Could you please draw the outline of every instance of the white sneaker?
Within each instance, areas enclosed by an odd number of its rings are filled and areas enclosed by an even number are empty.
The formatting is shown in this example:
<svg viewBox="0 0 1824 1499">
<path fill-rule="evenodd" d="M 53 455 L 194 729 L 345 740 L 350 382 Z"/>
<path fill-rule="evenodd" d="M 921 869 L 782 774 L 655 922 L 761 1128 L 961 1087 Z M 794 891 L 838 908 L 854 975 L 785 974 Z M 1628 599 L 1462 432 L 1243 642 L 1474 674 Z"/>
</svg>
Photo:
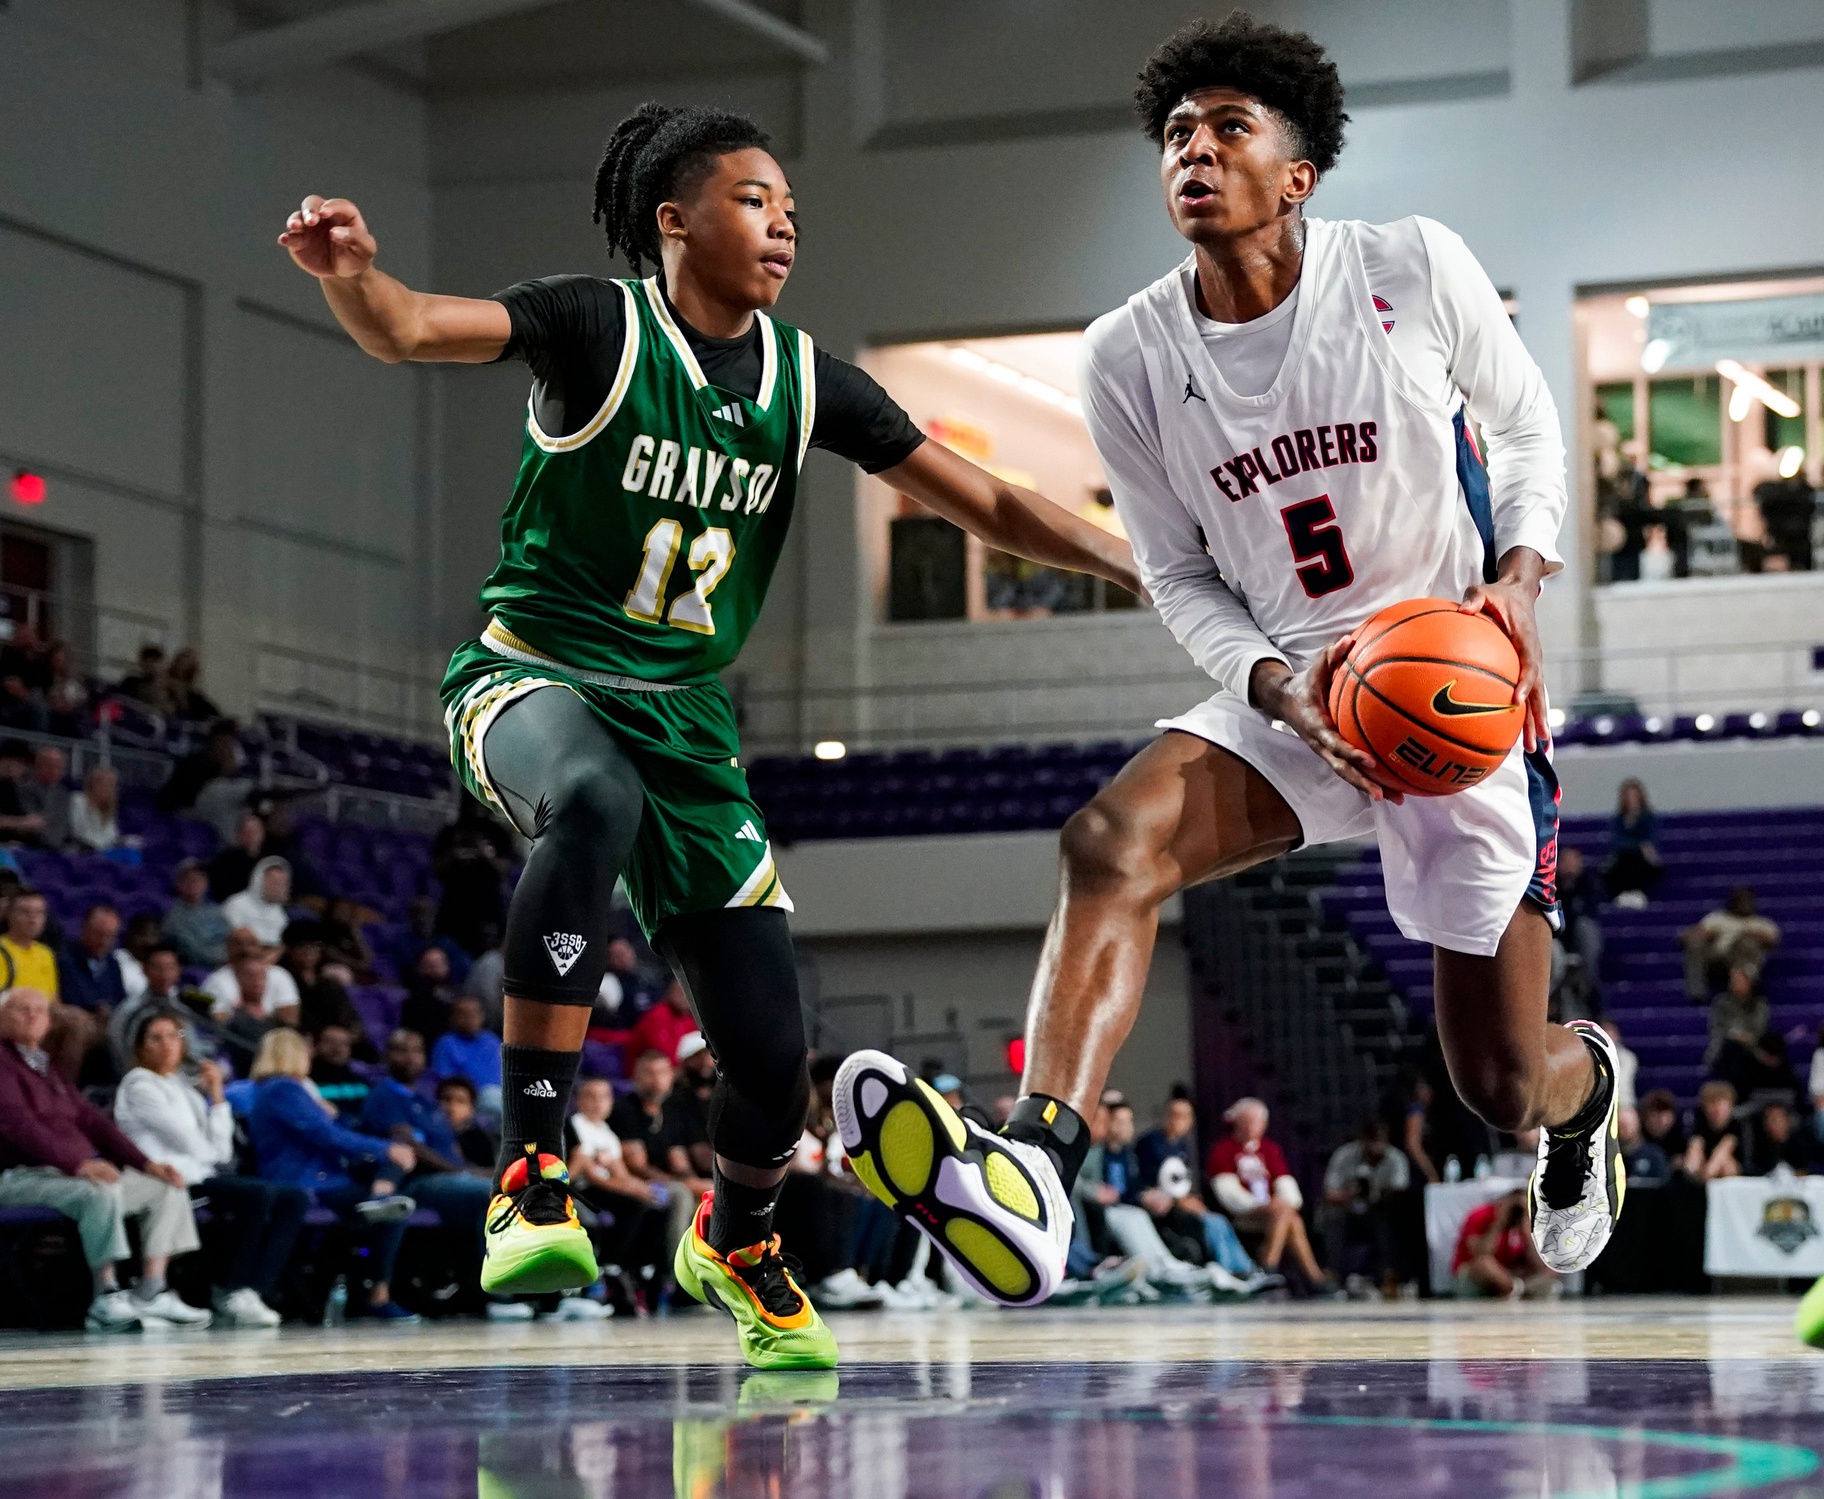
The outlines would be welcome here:
<svg viewBox="0 0 1824 1499">
<path fill-rule="evenodd" d="M 1253 1295 L 1253 1289 L 1247 1281 L 1234 1275 L 1218 1264 L 1212 1262 L 1204 1268 L 1211 1287 L 1218 1293 L 1245 1297 Z"/>
<path fill-rule="evenodd" d="M 1541 1130 L 1537 1167 L 1526 1189 L 1533 1241 L 1542 1261 L 1560 1275 L 1586 1269 L 1607 1245 L 1625 1198 L 1626 1172 L 1620 1153 L 1616 1079 L 1619 1059 L 1613 1040 L 1594 1022 L 1579 1019 L 1566 1026 L 1595 1050 L 1600 1086 L 1608 1091 L 1607 1103 L 1597 1124 L 1572 1134 L 1548 1128 Z"/>
<path fill-rule="evenodd" d="M 148 1301 L 134 1300 L 142 1322 L 148 1326 L 158 1325 L 191 1328 L 205 1328 L 214 1320 L 211 1311 L 190 1306 L 167 1287 Z"/>
<path fill-rule="evenodd" d="M 241 1287 L 231 1291 L 216 1289 L 211 1300 L 217 1315 L 228 1325 L 246 1327 L 278 1327 L 282 1321 L 281 1314 L 266 1304 L 252 1287 Z"/>
<path fill-rule="evenodd" d="M 864 1051 L 851 1055 L 839 1070 L 834 1089 L 835 1118 L 852 1168 L 871 1193 L 930 1237 L 963 1281 L 989 1300 L 1012 1307 L 1042 1303 L 1063 1279 L 1073 1220 L 1068 1200 L 1049 1157 L 1036 1146 L 991 1134 L 958 1115 L 930 1086 L 884 1052 Z"/>
<path fill-rule="evenodd" d="M 520 1322 L 533 1320 L 536 1315 L 536 1307 L 529 1302 L 519 1301 L 491 1301 L 486 1304 L 485 1315 L 487 1320 L 497 1322 Z"/>
<path fill-rule="evenodd" d="M 98 1294 L 90 1304 L 85 1317 L 85 1328 L 90 1331 L 111 1333 L 137 1331 L 144 1328 L 139 1307 L 127 1291 L 116 1289 Z"/>
<path fill-rule="evenodd" d="M 877 1309 L 885 1305 L 885 1298 L 881 1291 L 865 1282 L 854 1268 L 844 1268 L 808 1289 L 807 1293 L 818 1309 L 839 1310 Z"/>
<path fill-rule="evenodd" d="M 561 1321 L 592 1322 L 610 1319 L 616 1314 L 613 1307 L 581 1295 L 565 1296 L 552 1314 L 554 1320 Z"/>
<path fill-rule="evenodd" d="M 354 1211 L 366 1224 L 383 1224 L 398 1221 L 408 1217 L 416 1211 L 417 1203 L 408 1195 L 396 1192 L 366 1199 L 356 1203 Z"/>
</svg>

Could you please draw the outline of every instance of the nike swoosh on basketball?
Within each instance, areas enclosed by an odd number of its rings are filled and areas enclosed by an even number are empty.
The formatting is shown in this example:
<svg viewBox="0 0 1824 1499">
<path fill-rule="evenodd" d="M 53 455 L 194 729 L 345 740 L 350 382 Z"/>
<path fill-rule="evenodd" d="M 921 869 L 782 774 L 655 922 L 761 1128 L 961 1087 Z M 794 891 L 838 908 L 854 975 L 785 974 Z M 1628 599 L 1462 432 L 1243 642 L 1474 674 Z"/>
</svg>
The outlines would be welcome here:
<svg viewBox="0 0 1824 1499">
<path fill-rule="evenodd" d="M 1439 688 L 1432 701 L 1433 711 L 1442 716 L 1474 716 L 1506 711 L 1515 705 L 1510 703 L 1496 704 L 1479 704 L 1458 702 L 1450 694 L 1456 684 L 1454 680 Z"/>
</svg>

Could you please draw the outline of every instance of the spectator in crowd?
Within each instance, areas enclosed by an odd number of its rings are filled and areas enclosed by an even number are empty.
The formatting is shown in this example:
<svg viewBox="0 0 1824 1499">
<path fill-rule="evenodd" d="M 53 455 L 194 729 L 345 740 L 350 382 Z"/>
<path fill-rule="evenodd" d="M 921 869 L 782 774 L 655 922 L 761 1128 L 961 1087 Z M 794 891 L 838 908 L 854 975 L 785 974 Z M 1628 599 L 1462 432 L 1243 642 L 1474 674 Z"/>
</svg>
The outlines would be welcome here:
<svg viewBox="0 0 1824 1499">
<path fill-rule="evenodd" d="M 1682 1161 L 1684 1171 L 1697 1180 L 1706 1182 L 1739 1175 L 1746 1157 L 1740 1124 L 1735 1118 L 1736 1092 L 1726 1081 L 1712 1080 L 1703 1084 L 1699 1093 L 1699 1113 Z"/>
<path fill-rule="evenodd" d="M 437 1103 L 456 1142 L 462 1163 L 472 1172 L 484 1173 L 491 1182 L 497 1158 L 498 1141 L 495 1135 L 482 1124 L 477 1113 L 477 1090 L 468 1077 L 456 1075 L 442 1078 L 437 1085 Z"/>
<path fill-rule="evenodd" d="M 36 843 L 42 840 L 45 828 L 43 816 L 28 811 L 24 790 L 27 772 L 33 756 L 24 741 L 11 739 L 0 743 L 0 842 L 9 843 L 29 842 Z"/>
<path fill-rule="evenodd" d="M 484 1015 L 481 1002 L 470 996 L 458 996 L 451 1005 L 449 1013 L 450 1029 L 436 1040 L 431 1055 L 431 1070 L 438 1077 L 460 1076 L 469 1079 L 476 1090 L 480 1106 L 489 1113 L 500 1112 L 502 1067 L 500 1036 L 484 1028 Z"/>
<path fill-rule="evenodd" d="M 1570 845 L 1560 849 L 1556 887 L 1563 915 L 1563 927 L 1555 939 L 1558 951 L 1554 959 L 1554 992 L 1559 1001 L 1558 1012 L 1565 1019 L 1594 1017 L 1602 1011 L 1600 972 L 1603 940 L 1600 917 L 1601 892 L 1595 874 L 1588 866 L 1580 849 Z"/>
<path fill-rule="evenodd" d="M 1820 1024 L 1815 1040 L 1815 1046 L 1810 1065 L 1807 1090 L 1811 1098 L 1813 1111 L 1812 1118 L 1814 1133 L 1824 1141 L 1824 1024 Z"/>
<path fill-rule="evenodd" d="M 320 924 L 307 919 L 289 922 L 282 935 L 281 968 L 290 975 L 299 995 L 299 1028 L 313 1036 L 326 1026 L 338 1026 L 353 1035 L 357 1051 L 370 1060 L 376 1054 L 365 1039 L 363 1024 L 345 985 L 329 972 L 324 960 Z"/>
<path fill-rule="evenodd" d="M 697 1202 L 710 1183 L 698 1174 L 690 1157 L 690 1146 L 696 1142 L 696 1128 L 688 1111 L 673 1097 L 674 1069 L 669 1054 L 653 1048 L 638 1056 L 633 1068 L 633 1091 L 615 1104 L 608 1122 L 622 1146 L 628 1171 L 643 1180 L 669 1185 L 667 1254 L 688 1227 Z"/>
<path fill-rule="evenodd" d="M 62 750 L 52 745 L 42 745 L 34 751 L 30 776 L 17 783 L 23 811 L 40 819 L 41 827 L 37 837 L 42 846 L 51 849 L 63 848 L 70 838 L 71 793 L 65 783 L 67 760 Z"/>
<path fill-rule="evenodd" d="M 133 699 L 155 713 L 163 714 L 169 705 L 166 687 L 166 653 L 159 644 L 148 642 L 140 646 L 135 667 L 116 686 L 114 691 L 117 695 Z"/>
<path fill-rule="evenodd" d="M 1778 924 L 1756 912 L 1756 897 L 1753 888 L 1745 885 L 1735 887 L 1725 907 L 1707 913 L 1696 923 L 1679 934 L 1685 953 L 1685 982 L 1687 998 L 1697 1003 L 1726 985 L 1731 969 L 1743 969 L 1757 982 L 1767 953 L 1782 939 Z"/>
<path fill-rule="evenodd" d="M 139 911 L 127 921 L 114 957 L 120 972 L 126 998 L 130 1000 L 137 997 L 145 988 L 144 960 L 151 950 L 162 943 L 161 919 L 151 911 Z"/>
<path fill-rule="evenodd" d="M 634 944 L 624 937 L 617 937 L 610 942 L 607 952 L 607 966 L 599 993 L 597 1009 L 605 1018 L 606 1023 L 618 1028 L 627 1028 L 649 1009 L 662 988 L 643 967 Z"/>
<path fill-rule="evenodd" d="M 510 835 L 478 800 L 463 792 L 455 822 L 439 832 L 432 846 L 432 869 L 442 887 L 442 901 L 437 910 L 435 932 L 452 938 L 473 957 L 486 950 L 479 940 L 483 929 L 505 930 L 505 898 L 503 881 L 514 845 Z"/>
<path fill-rule="evenodd" d="M 1410 1062 L 1399 1066 L 1394 1085 L 1382 1102 L 1382 1115 L 1388 1125 L 1390 1141 L 1397 1140 L 1412 1169 L 1427 1183 L 1437 1183 L 1443 1179 L 1432 1158 L 1429 1118 L 1432 1090 L 1422 1071 Z"/>
<path fill-rule="evenodd" d="M 370 1090 L 366 1076 L 353 1067 L 353 1035 L 346 1028 L 331 1024 L 323 1027 L 311 1037 L 312 1056 L 308 1076 L 321 1098 L 340 1119 L 357 1121 L 362 1113 Z"/>
<path fill-rule="evenodd" d="M 208 976 L 202 988 L 211 999 L 211 1017 L 220 1030 L 221 1046 L 238 1073 L 246 1074 L 268 1031 L 275 1025 L 296 1026 L 300 1015 L 299 998 L 291 974 L 272 965 L 266 948 L 253 933 L 238 928 L 229 936 L 228 963 Z"/>
<path fill-rule="evenodd" d="M 368 983 L 373 981 L 373 951 L 361 932 L 358 905 L 347 896 L 335 896 L 328 902 L 320 931 L 323 960 L 328 963 L 338 963 L 347 967 L 357 982 Z"/>
<path fill-rule="evenodd" d="M 470 1176 L 450 1122 L 438 1104 L 421 1090 L 427 1080 L 427 1056 L 423 1037 L 402 1026 L 390 1034 L 385 1053 L 386 1075 L 372 1085 L 362 1111 L 360 1131 L 373 1137 L 385 1136 L 412 1149 L 415 1159 L 401 1187 L 420 1205 L 436 1211 L 448 1227 L 471 1230 L 478 1265 L 483 1249 L 483 1225 L 492 1192 L 492 1179 Z"/>
<path fill-rule="evenodd" d="M 119 798 L 118 775 L 110 766 L 94 765 L 85 774 L 82 794 L 71 801 L 68 807 L 69 839 L 77 848 L 93 852 L 105 852 L 123 843 L 119 823 Z"/>
<path fill-rule="evenodd" d="M 122 972 L 114 956 L 120 928 L 119 912 L 111 905 L 99 902 L 88 907 L 76 938 L 66 944 L 58 961 L 58 994 L 63 1003 L 91 1013 L 102 1021 L 127 998 Z"/>
<path fill-rule="evenodd" d="M 1610 856 L 1603 874 L 1611 897 L 1617 905 L 1630 909 L 1646 909 L 1650 895 L 1664 874 L 1658 846 L 1658 820 L 1650 805 L 1642 782 L 1630 777 L 1619 786 L 1616 812 L 1610 822 Z"/>
<path fill-rule="evenodd" d="M 693 1163 L 699 1175 L 710 1177 L 713 1164 L 713 1150 L 709 1143 L 709 1110 L 718 1074 L 716 1059 L 699 1031 L 683 1037 L 678 1046 L 678 1073 L 674 1088 L 674 1097 L 688 1116 L 698 1138 L 690 1147 Z"/>
<path fill-rule="evenodd" d="M 255 866 L 262 856 L 267 834 L 265 821 L 256 813 L 249 811 L 237 818 L 232 841 L 216 853 L 207 866 L 210 899 L 223 903 L 243 891 L 251 880 Z"/>
<path fill-rule="evenodd" d="M 144 1153 L 165 1158 L 181 1175 L 193 1201 L 207 1201 L 215 1218 L 226 1225 L 227 1252 L 217 1270 L 213 1302 L 216 1315 L 240 1326 L 277 1326 L 282 1318 L 269 1304 L 290 1258 L 310 1202 L 302 1187 L 278 1185 L 235 1174 L 234 1124 L 220 1068 L 214 1062 L 202 1062 L 194 1085 L 179 1074 L 185 1055 L 185 1037 L 178 1015 L 154 1010 L 145 1014 L 133 1038 L 135 1065 L 123 1078 L 114 1101 L 114 1117 L 122 1130 Z"/>
<path fill-rule="evenodd" d="M 674 977 L 664 991 L 660 1001 L 647 1010 L 632 1027 L 627 1042 L 628 1055 L 637 1057 L 649 1050 L 660 1051 L 671 1062 L 676 1063 L 679 1045 L 685 1036 L 699 1032 L 699 1027 L 681 983 Z"/>
<path fill-rule="evenodd" d="M 196 808 L 199 796 L 213 783 L 233 776 L 242 766 L 244 757 L 240 747 L 238 725 L 231 719 L 221 719 L 212 724 L 201 747 L 177 762 L 157 798 L 158 809 L 168 815 L 189 812 Z M 225 884 L 217 880 L 212 870 L 212 890 L 216 899 L 222 899 L 245 884 L 244 872 L 239 881 Z M 242 839 L 237 829 L 235 843 L 241 845 Z"/>
<path fill-rule="evenodd" d="M 72 1082 L 78 1077 L 85 1057 L 104 1034 L 98 1020 L 80 1007 L 60 1003 L 59 964 L 53 948 L 42 940 L 48 918 L 48 907 L 42 894 L 21 884 L 6 905 L 4 934 L 0 934 L 0 955 L 4 956 L 3 968 L 11 983 L 44 993 L 51 1002 L 50 1030 L 44 1044 L 57 1071 Z"/>
<path fill-rule="evenodd" d="M 1649 1091 L 1640 1101 L 1641 1132 L 1644 1139 L 1658 1147 L 1675 1166 L 1683 1161 L 1687 1140 L 1680 1118 L 1676 1100 L 1670 1091 L 1662 1088 Z"/>
<path fill-rule="evenodd" d="M 35 695 L 25 678 L 17 671 L 0 666 L 0 727 L 36 733 L 45 732 L 48 727 L 48 714 L 42 701 Z"/>
<path fill-rule="evenodd" d="M 1336 1293 L 1340 1288 L 1318 1268 L 1300 1212 L 1304 1197 L 1277 1144 L 1267 1137 L 1269 1110 L 1258 1098 L 1242 1098 L 1224 1116 L 1232 1132 L 1213 1146 L 1205 1169 L 1218 1203 L 1242 1233 L 1260 1235 L 1263 1247 L 1255 1257 L 1265 1270 L 1276 1273 L 1288 1252 L 1310 1286 L 1321 1293 Z"/>
<path fill-rule="evenodd" d="M 1630 1184 L 1658 1185 L 1670 1180 L 1672 1170 L 1670 1159 L 1662 1148 L 1643 1134 L 1640 1110 L 1625 1105 L 1619 1111 L 1618 1121 L 1620 1154 Z"/>
<path fill-rule="evenodd" d="M 438 905 L 427 896 L 417 896 L 408 903 L 406 930 L 391 946 L 389 955 L 403 980 L 413 973 L 420 955 L 426 946 L 436 946 L 446 955 L 449 980 L 458 985 L 463 984 L 474 961 L 466 949 L 452 938 L 435 932 Z"/>
<path fill-rule="evenodd" d="M 1332 1275 L 1344 1275 L 1349 1245 L 1356 1244 L 1367 1247 L 1366 1270 L 1348 1274 L 1345 1285 L 1352 1296 L 1364 1295 L 1377 1280 L 1391 1300 L 1406 1277 L 1400 1264 L 1391 1212 L 1392 1199 L 1410 1187 L 1410 1170 L 1406 1157 L 1389 1143 L 1385 1122 L 1374 1116 L 1363 1123 L 1357 1138 L 1339 1147 L 1330 1157 L 1324 1177 L 1324 1201 L 1317 1218 Z"/>
<path fill-rule="evenodd" d="M 1636 1088 L 1639 1064 L 1637 1055 L 1624 1044 L 1622 1028 L 1614 1018 L 1605 1018 L 1599 1023 L 1614 1043 L 1618 1064 L 1616 1072 L 1616 1098 L 1618 1108 L 1628 1108 L 1637 1106 Z"/>
<path fill-rule="evenodd" d="M 432 944 L 423 948 L 416 956 L 407 985 L 407 994 L 402 1011 L 401 1024 L 434 1043 L 448 1029 L 451 1010 L 457 995 L 448 955 L 439 945 Z"/>
<path fill-rule="evenodd" d="M 216 967 L 226 962 L 226 944 L 231 925 L 221 906 L 210 898 L 208 874 L 199 860 L 185 859 L 176 867 L 173 877 L 174 902 L 166 908 L 163 920 L 164 936 L 174 945 L 185 966 Z"/>
<path fill-rule="evenodd" d="M 658 1265 L 666 1252 L 665 1211 L 676 1188 L 663 1181 L 643 1177 L 629 1169 L 621 1141 L 611 1124 L 612 1090 L 606 1079 L 586 1078 L 578 1081 L 573 1098 L 574 1109 L 565 1126 L 567 1165 L 586 1207 L 612 1217 L 612 1225 L 593 1232 L 601 1262 L 637 1271 Z"/>
<path fill-rule="evenodd" d="M 45 665 L 50 680 L 45 695 L 51 733 L 68 738 L 79 738 L 86 732 L 89 689 L 79 670 L 72 650 L 64 641 L 52 642 L 46 654 Z"/>
<path fill-rule="evenodd" d="M 1211 1261 L 1243 1280 L 1260 1273 L 1225 1216 L 1211 1211 L 1199 1194 L 1196 1181 L 1196 1112 L 1186 1088 L 1176 1084 L 1165 1108 L 1162 1125 L 1140 1136 L 1134 1147 L 1142 1189 L 1139 1201 L 1152 1213 L 1164 1239 L 1170 1247 L 1179 1235 L 1193 1240 Z"/>
<path fill-rule="evenodd" d="M 1728 972 L 1725 990 L 1712 1001 L 1710 1015 L 1710 1040 L 1705 1059 L 1713 1076 L 1731 1083 L 1738 1098 L 1749 1098 L 1758 1092 L 1776 1090 L 1789 1093 L 1796 1091 L 1797 1081 L 1787 1058 L 1784 1039 L 1770 1029 L 1770 1007 L 1753 971 L 1737 966 Z"/>
<path fill-rule="evenodd" d="M 302 1187 L 320 1204 L 335 1211 L 359 1227 L 366 1251 L 367 1294 L 350 1304 L 376 1319 L 407 1322 L 420 1320 L 391 1301 L 390 1283 L 407 1216 L 417 1207 L 413 1199 L 397 1190 L 397 1181 L 416 1164 L 416 1151 L 408 1144 L 344 1129 L 305 1082 L 311 1063 L 309 1044 L 295 1031 L 278 1028 L 264 1037 L 251 1071 L 256 1086 L 246 1124 L 263 1180 Z"/>
<path fill-rule="evenodd" d="M 497 932 L 484 932 L 485 950 L 473 961 L 461 983 L 461 992 L 477 999 L 482 1003 L 487 1025 L 497 1032 L 502 1029 L 504 1013 L 504 955 Z"/>
<path fill-rule="evenodd" d="M 117 1007 L 107 1022 L 108 1045 L 117 1070 L 123 1073 L 134 1065 L 134 1037 L 144 1016 L 154 1012 L 175 1015 L 185 1042 L 185 1055 L 191 1065 L 215 1058 L 220 1048 L 220 1035 L 212 1020 L 207 1018 L 211 1001 L 199 991 L 184 991 L 181 982 L 181 965 L 176 951 L 168 946 L 156 946 L 146 954 L 143 964 L 145 986 L 140 993 Z"/>
<path fill-rule="evenodd" d="M 1472 1209 L 1462 1225 L 1452 1263 L 1457 1295 L 1465 1298 L 1522 1296 L 1528 1299 L 1541 1299 L 1558 1293 L 1558 1282 L 1535 1251 L 1526 1223 L 1525 1193 L 1519 1189 Z"/>
<path fill-rule="evenodd" d="M 219 711 L 215 705 L 198 687 L 201 669 L 199 656 L 195 650 L 185 647 L 173 656 L 166 671 L 165 680 L 169 716 L 183 722 L 207 722 L 219 718 Z"/>
<path fill-rule="evenodd" d="M 1791 1107 L 1786 1102 L 1776 1099 L 1765 1102 L 1760 1109 L 1750 1144 L 1751 1176 L 1765 1176 L 1782 1164 L 1798 1175 L 1809 1174 L 1815 1158 L 1812 1142 L 1796 1127 Z"/>
<path fill-rule="evenodd" d="M 87 1327 L 99 1331 L 131 1331 L 148 1324 L 207 1325 L 211 1314 L 188 1306 L 165 1283 L 169 1259 L 200 1247 L 193 1212 L 181 1173 L 169 1162 L 151 1159 L 52 1066 L 45 1045 L 51 1018 L 49 997 L 34 988 L 14 987 L 0 1003 L 0 1206 L 48 1206 L 75 1220 L 94 1279 L 94 1296 L 87 1314 Z M 132 1294 L 121 1291 L 115 1266 L 131 1254 L 124 1224 L 127 1217 L 141 1218 L 142 1277 Z"/>
<path fill-rule="evenodd" d="M 232 927 L 250 930 L 270 949 L 277 950 L 281 945 L 284 931 L 289 922 L 288 904 L 291 896 L 291 870 L 288 861 L 275 855 L 257 860 L 244 890 L 224 901 L 223 910 Z"/>
</svg>

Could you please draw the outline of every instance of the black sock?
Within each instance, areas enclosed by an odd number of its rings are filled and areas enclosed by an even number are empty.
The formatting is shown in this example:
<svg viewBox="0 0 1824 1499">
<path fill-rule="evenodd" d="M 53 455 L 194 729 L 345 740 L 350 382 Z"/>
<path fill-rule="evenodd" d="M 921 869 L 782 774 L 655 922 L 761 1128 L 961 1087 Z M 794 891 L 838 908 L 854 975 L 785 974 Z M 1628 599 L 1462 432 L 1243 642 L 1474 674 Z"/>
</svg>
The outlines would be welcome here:
<svg viewBox="0 0 1824 1499">
<path fill-rule="evenodd" d="M 1068 1194 L 1074 1185 L 1091 1145 L 1089 1128 L 1083 1117 L 1062 1100 L 1035 1093 L 1019 1098 L 1001 1133 L 1008 1138 L 1039 1146 L 1051 1159 L 1058 1172 L 1064 1191 Z"/>
<path fill-rule="evenodd" d="M 718 1164 L 714 1174 L 714 1193 L 707 1236 L 710 1246 L 722 1255 L 769 1240 L 773 1234 L 772 1222 L 774 1210 L 783 1188 L 784 1178 L 770 1187 L 756 1187 L 733 1182 L 724 1175 Z"/>
<path fill-rule="evenodd" d="M 525 1155 L 530 1144 L 540 1153 L 564 1159 L 564 1125 L 580 1053 L 506 1045 L 502 1049 L 502 1140 L 496 1168 L 496 1182 L 511 1163 Z"/>
</svg>

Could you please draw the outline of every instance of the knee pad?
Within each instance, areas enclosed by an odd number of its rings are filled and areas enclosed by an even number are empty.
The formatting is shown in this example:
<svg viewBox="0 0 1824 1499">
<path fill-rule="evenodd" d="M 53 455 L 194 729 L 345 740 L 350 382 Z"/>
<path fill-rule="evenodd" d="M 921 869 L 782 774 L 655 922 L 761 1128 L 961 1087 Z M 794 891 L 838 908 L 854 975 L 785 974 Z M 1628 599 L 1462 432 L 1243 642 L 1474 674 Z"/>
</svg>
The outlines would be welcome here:
<svg viewBox="0 0 1824 1499">
<path fill-rule="evenodd" d="M 777 1095 L 769 1100 L 773 1107 L 763 1107 L 731 1082 L 726 1073 L 721 1076 L 712 1095 L 709 1112 L 709 1138 L 716 1153 L 736 1163 L 764 1170 L 782 1166 L 791 1159 L 803 1134 L 810 1098 L 809 1066 L 801 1059 L 796 1069 L 788 1073 L 769 1091 Z"/>
</svg>

